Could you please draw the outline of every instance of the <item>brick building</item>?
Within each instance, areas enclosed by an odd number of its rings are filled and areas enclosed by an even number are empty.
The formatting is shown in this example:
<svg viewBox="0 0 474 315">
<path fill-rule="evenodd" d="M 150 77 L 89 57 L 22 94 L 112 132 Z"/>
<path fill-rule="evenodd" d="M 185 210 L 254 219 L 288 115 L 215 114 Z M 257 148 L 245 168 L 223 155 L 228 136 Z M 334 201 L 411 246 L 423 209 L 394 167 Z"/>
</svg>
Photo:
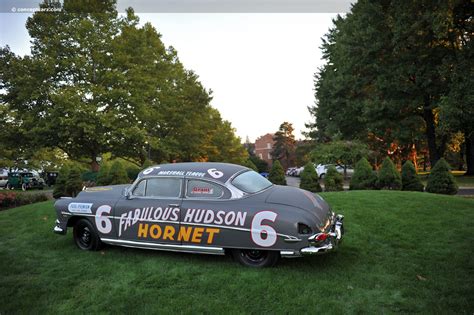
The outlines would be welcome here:
<svg viewBox="0 0 474 315">
<path fill-rule="evenodd" d="M 256 156 L 263 160 L 267 162 L 270 168 L 272 165 L 272 158 L 271 153 L 273 149 L 274 142 L 273 138 L 273 134 L 268 133 L 256 139 L 255 144 L 255 149 L 254 151 Z"/>
</svg>

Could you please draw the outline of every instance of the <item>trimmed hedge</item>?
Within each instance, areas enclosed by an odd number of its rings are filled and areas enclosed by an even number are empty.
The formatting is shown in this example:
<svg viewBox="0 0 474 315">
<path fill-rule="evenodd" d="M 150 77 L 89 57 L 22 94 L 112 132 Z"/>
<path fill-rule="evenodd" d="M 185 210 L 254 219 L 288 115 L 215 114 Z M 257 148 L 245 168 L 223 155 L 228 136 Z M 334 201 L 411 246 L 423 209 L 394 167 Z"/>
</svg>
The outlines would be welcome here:
<svg viewBox="0 0 474 315">
<path fill-rule="evenodd" d="M 423 191 L 424 187 L 417 173 L 413 163 L 412 162 L 408 160 L 403 164 L 402 169 L 401 175 L 402 183 L 402 190 L 407 191 Z"/>
<path fill-rule="evenodd" d="M 319 182 L 319 177 L 316 170 L 314 166 L 311 162 L 306 164 L 303 170 L 300 175 L 301 180 L 300 183 L 300 188 L 303 189 L 313 192 L 320 192 L 323 190 L 322 189 Z"/>
<path fill-rule="evenodd" d="M 450 171 L 450 166 L 443 157 L 435 165 L 429 175 L 427 184 L 426 191 L 432 193 L 455 195 L 458 191 L 458 186 L 453 176 Z"/>
<path fill-rule="evenodd" d="M 286 180 L 283 168 L 278 160 L 275 160 L 273 164 L 268 177 L 268 180 L 277 185 L 287 185 Z"/>
<path fill-rule="evenodd" d="M 326 192 L 335 191 L 343 191 L 343 186 L 344 180 L 343 175 L 339 173 L 334 165 L 331 165 L 328 169 L 326 174 L 324 178 L 324 189 Z"/>
<path fill-rule="evenodd" d="M 377 180 L 377 176 L 375 172 L 370 164 L 366 158 L 361 158 L 356 164 L 353 176 L 350 183 L 350 190 L 363 190 L 376 189 Z"/>
<path fill-rule="evenodd" d="M 387 156 L 384 160 L 378 174 L 377 186 L 381 189 L 398 190 L 402 189 L 402 182 L 400 174 L 396 168 L 394 164 L 391 159 Z"/>
</svg>

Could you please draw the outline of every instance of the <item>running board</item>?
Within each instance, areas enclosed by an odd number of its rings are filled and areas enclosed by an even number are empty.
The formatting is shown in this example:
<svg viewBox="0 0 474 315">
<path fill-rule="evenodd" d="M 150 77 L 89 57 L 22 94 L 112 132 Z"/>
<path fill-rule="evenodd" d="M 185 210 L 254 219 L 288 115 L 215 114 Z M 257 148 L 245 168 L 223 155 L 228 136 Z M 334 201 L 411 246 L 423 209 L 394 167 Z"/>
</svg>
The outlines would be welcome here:
<svg viewBox="0 0 474 315">
<path fill-rule="evenodd" d="M 143 242 L 130 241 L 126 240 L 121 240 L 102 238 L 101 241 L 107 244 L 124 246 L 127 247 L 144 249 L 161 250 L 179 252 L 220 255 L 226 254 L 223 248 L 215 247 L 210 247 L 190 245 L 183 245 L 163 244 Z"/>
</svg>

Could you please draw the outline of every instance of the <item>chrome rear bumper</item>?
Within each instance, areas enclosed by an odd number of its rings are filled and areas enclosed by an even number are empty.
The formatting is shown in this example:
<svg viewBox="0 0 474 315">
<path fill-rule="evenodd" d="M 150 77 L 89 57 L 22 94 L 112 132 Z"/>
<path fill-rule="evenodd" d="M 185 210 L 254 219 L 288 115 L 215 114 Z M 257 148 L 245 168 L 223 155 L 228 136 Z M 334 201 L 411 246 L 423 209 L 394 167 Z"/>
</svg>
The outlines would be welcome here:
<svg viewBox="0 0 474 315">
<path fill-rule="evenodd" d="M 343 224 L 344 216 L 340 214 L 336 216 L 335 221 L 331 230 L 329 233 L 318 233 L 313 235 L 308 238 L 308 240 L 311 246 L 303 248 L 299 251 L 301 255 L 310 255 L 323 254 L 332 251 L 336 250 L 339 244 L 342 240 L 344 233 L 344 228 Z"/>
</svg>

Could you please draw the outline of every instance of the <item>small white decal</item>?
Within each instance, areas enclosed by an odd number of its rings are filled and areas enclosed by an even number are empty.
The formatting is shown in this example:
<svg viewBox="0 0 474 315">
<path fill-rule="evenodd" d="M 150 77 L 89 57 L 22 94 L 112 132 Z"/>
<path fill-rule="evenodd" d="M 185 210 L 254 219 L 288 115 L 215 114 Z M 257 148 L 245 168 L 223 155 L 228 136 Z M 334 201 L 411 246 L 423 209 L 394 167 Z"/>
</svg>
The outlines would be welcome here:
<svg viewBox="0 0 474 315">
<path fill-rule="evenodd" d="M 91 203 L 70 203 L 68 206 L 68 208 L 69 212 L 74 213 L 92 213 L 91 209 L 93 204 Z"/>
<path fill-rule="evenodd" d="M 223 172 L 216 170 L 218 169 L 212 168 L 207 171 L 210 176 L 213 176 L 211 177 L 218 179 L 216 178 L 221 178 L 224 174 Z"/>
<path fill-rule="evenodd" d="M 153 167 L 149 168 L 143 171 L 143 174 L 146 175 L 150 174 L 152 172 L 156 169 L 158 169 L 161 167 Z"/>
</svg>

